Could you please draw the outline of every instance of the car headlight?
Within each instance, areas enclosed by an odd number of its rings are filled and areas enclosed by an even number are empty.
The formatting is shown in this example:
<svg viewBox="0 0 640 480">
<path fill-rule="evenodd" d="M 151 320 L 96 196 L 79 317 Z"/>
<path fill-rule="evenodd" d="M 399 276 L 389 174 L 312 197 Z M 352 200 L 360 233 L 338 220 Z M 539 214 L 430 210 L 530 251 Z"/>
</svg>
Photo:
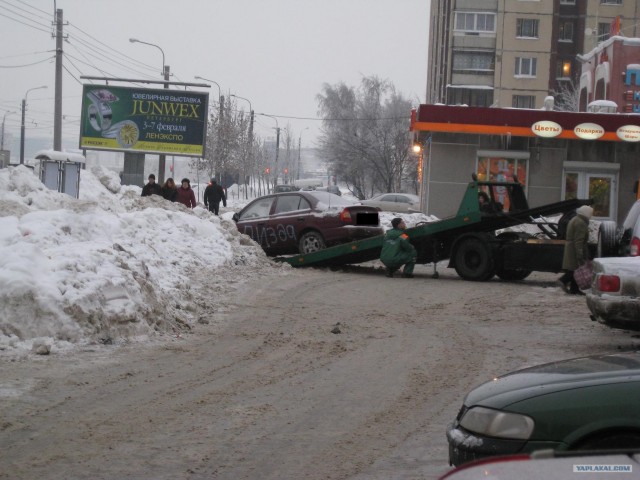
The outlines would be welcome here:
<svg viewBox="0 0 640 480">
<path fill-rule="evenodd" d="M 467 430 L 483 435 L 502 438 L 526 440 L 531 436 L 534 428 L 534 421 L 529 417 L 524 415 L 496 410 L 483 407 L 472 407 L 466 411 L 460 421 L 460 425 Z"/>
</svg>

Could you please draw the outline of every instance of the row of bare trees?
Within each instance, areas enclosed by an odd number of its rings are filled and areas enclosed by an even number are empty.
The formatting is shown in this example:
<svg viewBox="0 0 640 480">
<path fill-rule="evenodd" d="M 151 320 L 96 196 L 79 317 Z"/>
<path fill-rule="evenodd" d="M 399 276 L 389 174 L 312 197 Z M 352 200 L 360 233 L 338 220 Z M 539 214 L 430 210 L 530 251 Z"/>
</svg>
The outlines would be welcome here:
<svg viewBox="0 0 640 480">
<path fill-rule="evenodd" d="M 291 179 L 296 178 L 300 153 L 296 144 L 293 140 L 293 132 L 289 124 L 275 132 L 273 138 L 262 138 L 254 133 L 253 126 L 255 119 L 247 112 L 238 108 L 235 98 L 221 96 L 218 102 L 213 102 L 209 112 L 205 155 L 203 159 L 193 159 L 190 167 L 209 178 L 216 178 L 224 185 L 238 184 L 245 198 L 255 194 L 260 195 L 269 193 L 278 180 L 288 183 Z"/>
<path fill-rule="evenodd" d="M 417 159 L 411 152 L 411 137 L 409 133 L 411 102 L 396 91 L 392 83 L 373 76 L 364 77 L 357 88 L 342 84 L 332 85 L 324 84 L 322 92 L 317 97 L 322 124 L 321 134 L 318 144 L 318 159 L 328 164 L 331 172 L 359 198 L 364 199 L 378 192 L 417 191 Z M 238 108 L 234 97 L 221 97 L 210 110 L 207 135 L 206 158 L 192 161 L 192 167 L 208 177 L 217 177 L 226 187 L 235 182 L 243 187 L 245 198 L 250 194 L 267 194 L 279 180 L 286 184 L 299 177 L 299 145 L 289 125 L 277 129 L 278 149 L 273 138 L 264 139 L 254 134 L 252 115 Z"/>
<path fill-rule="evenodd" d="M 356 197 L 363 199 L 377 193 L 407 191 L 417 192 L 417 159 L 411 152 L 412 139 L 409 133 L 411 104 L 389 81 L 372 76 L 363 78 L 359 87 L 350 87 L 343 83 L 332 85 L 324 84 L 322 93 L 318 95 L 319 110 L 323 120 L 322 133 L 319 143 L 321 155 L 330 165 L 335 175 L 344 182 Z"/>
</svg>

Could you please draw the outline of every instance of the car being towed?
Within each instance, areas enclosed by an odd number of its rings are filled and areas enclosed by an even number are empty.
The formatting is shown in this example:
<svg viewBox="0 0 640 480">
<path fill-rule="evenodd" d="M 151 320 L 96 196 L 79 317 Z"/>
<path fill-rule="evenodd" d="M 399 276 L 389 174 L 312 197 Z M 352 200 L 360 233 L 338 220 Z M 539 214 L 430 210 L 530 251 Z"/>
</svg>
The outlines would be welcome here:
<svg viewBox="0 0 640 480">
<path fill-rule="evenodd" d="M 456 466 L 473 460 L 490 456 L 531 452 L 542 449 L 565 450 L 586 450 L 628 448 L 640 448 L 640 351 L 610 355 L 591 356 L 545 364 L 509 373 L 477 387 L 468 393 L 456 418 L 447 431 L 450 463 Z"/>
<path fill-rule="evenodd" d="M 320 250 L 326 247 L 355 240 L 383 234 L 385 230 L 380 226 L 378 210 L 372 207 L 364 206 L 350 200 L 327 192 L 311 191 L 300 191 L 268 195 L 255 199 L 234 216 L 239 231 L 247 235 L 260 244 L 268 255 L 289 254 L 301 253 L 306 254 Z"/>
</svg>

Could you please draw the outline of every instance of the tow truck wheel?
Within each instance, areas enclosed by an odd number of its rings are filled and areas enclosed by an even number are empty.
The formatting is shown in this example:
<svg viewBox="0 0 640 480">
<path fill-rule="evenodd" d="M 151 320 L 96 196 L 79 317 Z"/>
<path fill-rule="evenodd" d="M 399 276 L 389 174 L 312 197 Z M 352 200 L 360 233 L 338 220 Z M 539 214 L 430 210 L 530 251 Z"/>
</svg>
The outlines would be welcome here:
<svg viewBox="0 0 640 480">
<path fill-rule="evenodd" d="M 299 252 L 302 254 L 307 254 L 319 251 L 325 249 L 325 244 L 324 240 L 322 236 L 319 232 L 311 231 L 306 233 L 300 238 L 299 245 Z"/>
<path fill-rule="evenodd" d="M 462 241 L 456 250 L 454 260 L 454 267 L 459 276 L 466 280 L 477 281 L 485 281 L 491 279 L 495 273 L 492 256 L 488 245 L 476 238 L 469 238 Z"/>
<path fill-rule="evenodd" d="M 616 256 L 617 252 L 617 226 L 615 221 L 603 221 L 600 225 L 598 235 L 597 251 L 596 256 L 600 258 L 607 257 Z"/>
</svg>

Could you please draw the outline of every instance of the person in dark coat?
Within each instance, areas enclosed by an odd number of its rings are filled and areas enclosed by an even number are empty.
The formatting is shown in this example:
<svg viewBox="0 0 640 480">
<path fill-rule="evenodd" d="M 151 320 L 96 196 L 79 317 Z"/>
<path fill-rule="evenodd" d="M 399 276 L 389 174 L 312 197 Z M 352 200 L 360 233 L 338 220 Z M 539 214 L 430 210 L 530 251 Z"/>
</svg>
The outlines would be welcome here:
<svg viewBox="0 0 640 480">
<path fill-rule="evenodd" d="M 393 228 L 385 233 L 380 259 L 382 263 L 386 266 L 386 277 L 393 277 L 394 272 L 404 265 L 403 272 L 403 277 L 408 278 L 413 278 L 413 270 L 416 262 L 417 252 L 414 246 L 410 243 L 408 235 L 404 232 L 406 225 L 403 219 L 399 218 L 394 218 L 391 223 Z"/>
<path fill-rule="evenodd" d="M 148 183 L 143 187 L 141 196 L 145 197 L 146 196 L 150 196 L 154 194 L 157 195 L 162 195 L 161 186 L 155 182 L 155 174 L 150 174 L 148 178 Z"/>
<path fill-rule="evenodd" d="M 173 178 L 168 178 L 162 187 L 162 197 L 174 203 L 177 199 L 178 192 Z"/>
<path fill-rule="evenodd" d="M 184 205 L 189 208 L 195 208 L 196 204 L 195 194 L 191 188 L 189 179 L 185 178 L 181 180 L 181 187 L 177 189 L 177 197 L 176 201 Z"/>
<path fill-rule="evenodd" d="M 217 216 L 219 212 L 219 205 L 222 200 L 223 206 L 226 207 L 226 197 L 223 188 L 219 185 L 217 183 L 215 179 L 211 177 L 211 182 L 205 189 L 203 198 L 205 206 L 207 206 L 210 212 L 212 212 Z"/>
<path fill-rule="evenodd" d="M 562 288 L 566 293 L 577 295 L 585 295 L 579 288 L 574 277 L 574 271 L 589 259 L 588 243 L 589 233 L 589 221 L 593 214 L 593 208 L 585 205 L 580 207 L 576 211 L 577 215 L 571 219 L 567 225 L 562 267 L 563 271 L 565 272 L 559 280 Z"/>
</svg>

